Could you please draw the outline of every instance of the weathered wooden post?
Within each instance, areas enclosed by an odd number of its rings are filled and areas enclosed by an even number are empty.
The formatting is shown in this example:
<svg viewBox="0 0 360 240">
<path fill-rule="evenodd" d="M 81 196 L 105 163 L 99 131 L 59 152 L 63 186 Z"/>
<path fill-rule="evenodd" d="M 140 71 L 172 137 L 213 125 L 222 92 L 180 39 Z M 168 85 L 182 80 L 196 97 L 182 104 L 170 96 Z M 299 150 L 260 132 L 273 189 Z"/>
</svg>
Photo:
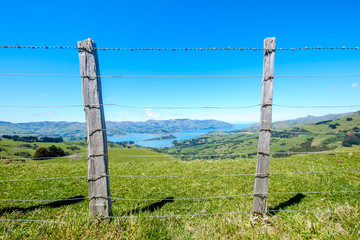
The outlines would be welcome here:
<svg viewBox="0 0 360 240">
<path fill-rule="evenodd" d="M 111 200 L 109 178 L 108 161 L 107 138 L 102 96 L 100 73 L 96 47 L 96 43 L 90 39 L 86 39 L 86 40 L 78 42 L 79 55 L 84 109 L 86 117 L 87 129 L 88 155 L 88 180 L 90 217 L 109 217 L 111 214 Z"/>
<path fill-rule="evenodd" d="M 261 213 L 267 211 L 267 204 L 268 182 L 269 169 L 270 147 L 270 142 L 272 119 L 272 109 L 273 91 L 274 69 L 275 45 L 275 37 L 273 38 L 265 38 L 264 43 L 263 75 L 262 86 L 262 101 L 260 122 L 260 126 L 258 146 L 257 161 L 255 177 L 253 207 L 254 213 Z"/>
</svg>

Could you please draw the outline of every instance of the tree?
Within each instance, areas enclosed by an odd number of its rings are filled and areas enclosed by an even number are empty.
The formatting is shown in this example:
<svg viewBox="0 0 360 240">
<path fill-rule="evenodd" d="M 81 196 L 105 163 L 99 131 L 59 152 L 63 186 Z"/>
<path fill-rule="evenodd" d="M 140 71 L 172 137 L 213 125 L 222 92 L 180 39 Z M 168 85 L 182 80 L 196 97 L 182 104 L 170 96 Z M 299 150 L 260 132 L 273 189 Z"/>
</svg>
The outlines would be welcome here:
<svg viewBox="0 0 360 240">
<path fill-rule="evenodd" d="M 343 139 L 342 145 L 346 147 L 351 147 L 353 145 L 359 145 L 360 143 L 360 134 L 352 134 L 354 135 L 349 135 L 345 136 L 344 141 Z"/>
<path fill-rule="evenodd" d="M 47 159 L 55 157 L 61 157 L 66 155 L 63 149 L 59 147 L 54 146 L 56 145 L 51 145 L 51 146 L 47 148 L 43 147 L 38 148 L 35 153 L 34 155 L 34 159 L 38 160 L 43 159 Z"/>
<path fill-rule="evenodd" d="M 48 157 L 48 152 L 47 148 L 43 147 L 41 147 L 37 149 L 34 155 L 34 159 L 37 160 L 43 159 Z"/>
</svg>

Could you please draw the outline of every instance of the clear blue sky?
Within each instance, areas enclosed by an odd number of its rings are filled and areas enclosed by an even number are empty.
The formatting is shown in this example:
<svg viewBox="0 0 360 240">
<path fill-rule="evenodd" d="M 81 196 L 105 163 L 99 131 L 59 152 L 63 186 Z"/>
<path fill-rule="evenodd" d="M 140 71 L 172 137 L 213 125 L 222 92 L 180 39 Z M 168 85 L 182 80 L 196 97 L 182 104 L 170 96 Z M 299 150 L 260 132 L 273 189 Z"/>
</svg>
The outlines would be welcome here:
<svg viewBox="0 0 360 240">
<path fill-rule="evenodd" d="M 0 45 L 76 46 L 77 41 L 92 37 L 99 47 L 137 48 L 246 47 L 262 48 L 265 37 L 276 37 L 276 47 L 360 46 L 360 4 L 359 0 L 345 1 L 217 1 L 133 1 L 18 1 L 14 2 L 6 1 L 2 2 Z M 112 79 L 102 78 L 104 102 L 138 106 L 238 106 L 259 104 L 261 99 L 261 79 L 177 78 L 134 78 Z M 262 51 L 225 51 L 125 52 L 99 51 L 101 75 L 262 75 Z M 350 105 L 359 104 L 360 77 L 343 77 L 339 78 L 274 78 L 274 103 L 290 105 Z M 82 104 L 80 77 L 24 77 L 0 76 L 1 90 L 0 105 L 65 105 Z M 275 75 L 305 75 L 360 74 L 360 50 L 309 51 L 275 52 Z M 0 49 L 0 73 L 79 74 L 78 50 L 60 50 Z M 259 122 L 259 108 L 236 110 L 179 110 L 133 109 L 106 107 L 106 119 L 114 121 L 183 118 L 206 119 L 217 119 L 232 122 Z M 22 122 L 37 121 L 85 121 L 83 109 L 79 108 L 0 108 L 0 121 Z M 273 120 L 282 120 L 311 115 L 319 115 L 360 110 L 355 108 L 331 109 L 290 109 L 274 107 Z"/>
</svg>

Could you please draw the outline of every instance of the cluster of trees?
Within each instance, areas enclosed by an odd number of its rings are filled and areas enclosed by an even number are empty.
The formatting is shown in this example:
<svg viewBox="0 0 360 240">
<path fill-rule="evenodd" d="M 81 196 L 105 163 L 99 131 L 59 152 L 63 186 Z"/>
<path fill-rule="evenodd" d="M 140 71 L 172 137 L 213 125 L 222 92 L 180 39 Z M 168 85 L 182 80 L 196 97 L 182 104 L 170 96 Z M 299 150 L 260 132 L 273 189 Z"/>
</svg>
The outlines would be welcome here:
<svg viewBox="0 0 360 240">
<path fill-rule="evenodd" d="M 81 149 L 79 147 L 74 145 L 75 146 L 71 146 L 65 147 L 68 149 L 72 151 L 77 151 Z"/>
<path fill-rule="evenodd" d="M 285 132 L 279 132 L 273 131 L 275 132 L 271 132 L 271 137 L 284 138 L 292 138 L 298 136 L 298 134 L 291 133 Z"/>
<path fill-rule="evenodd" d="M 324 120 L 326 121 L 321 121 L 314 124 L 316 125 L 326 124 L 333 121 L 331 120 Z"/>
<path fill-rule="evenodd" d="M 34 155 L 34 159 L 37 160 L 46 159 L 56 157 L 61 157 L 66 155 L 66 154 L 62 148 L 58 147 L 54 146 L 56 145 L 51 145 L 51 146 L 47 148 L 45 147 L 41 147 L 37 149 Z"/>
<path fill-rule="evenodd" d="M 336 129 L 338 125 L 339 126 L 341 125 L 338 123 L 334 123 L 336 124 L 329 124 L 329 128 L 334 129 Z"/>
<path fill-rule="evenodd" d="M 49 142 L 56 143 L 63 142 L 63 138 L 61 137 L 49 137 L 43 136 L 45 137 L 29 136 L 23 136 L 23 137 L 16 135 L 3 135 L 2 138 L 9 139 L 15 141 L 32 142 Z"/>
<path fill-rule="evenodd" d="M 133 141 L 122 141 L 118 142 L 115 143 L 122 145 L 126 145 L 131 144 L 129 145 L 133 145 L 136 143 Z"/>
<path fill-rule="evenodd" d="M 22 152 L 18 152 L 14 153 L 15 156 L 19 156 L 22 157 L 27 158 L 31 157 L 31 154 L 27 152 L 21 151 Z"/>
<path fill-rule="evenodd" d="M 351 147 L 353 145 L 360 145 L 360 134 L 358 133 L 354 134 L 347 134 L 344 139 L 342 143 L 343 146 L 347 147 Z"/>
</svg>

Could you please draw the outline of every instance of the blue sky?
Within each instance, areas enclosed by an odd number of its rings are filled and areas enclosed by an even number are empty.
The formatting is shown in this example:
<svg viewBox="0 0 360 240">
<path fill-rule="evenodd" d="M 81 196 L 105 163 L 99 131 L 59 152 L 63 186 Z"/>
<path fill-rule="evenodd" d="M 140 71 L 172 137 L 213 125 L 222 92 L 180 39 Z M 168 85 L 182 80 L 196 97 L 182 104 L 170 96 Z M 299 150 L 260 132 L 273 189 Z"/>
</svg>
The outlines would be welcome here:
<svg viewBox="0 0 360 240">
<path fill-rule="evenodd" d="M 265 37 L 276 37 L 276 48 L 331 46 L 360 46 L 360 27 L 359 1 L 185 1 L 134 1 L 30 1 L 2 2 L 0 45 L 76 46 L 77 41 L 93 38 L 99 47 L 142 48 L 243 47 L 261 48 Z M 232 110 L 157 110 L 149 107 L 178 106 L 242 106 L 258 104 L 261 99 L 261 78 L 102 78 L 104 102 L 145 107 L 137 110 L 117 107 L 105 107 L 106 119 L 112 121 L 185 118 L 204 119 L 217 119 L 232 122 L 255 122 L 259 120 L 259 108 Z M 262 75 L 262 51 L 178 51 L 172 52 L 160 51 L 135 51 L 129 52 L 99 51 L 101 75 Z M 274 78 L 274 103 L 286 105 L 359 105 L 360 77 L 340 77 L 336 78 Z M 26 77 L 0 76 L 1 90 L 0 105 L 65 105 L 82 104 L 80 77 Z M 309 75 L 360 74 L 360 50 L 314 50 L 310 51 L 277 51 L 275 55 L 275 75 Z M 4 49 L 0 48 L 0 73 L 69 74 L 79 75 L 78 53 L 75 49 L 62 50 Z M 85 121 L 83 108 L 0 108 L 0 121 L 22 122 L 39 121 Z M 296 109 L 273 107 L 273 121 L 312 115 L 320 115 L 360 110 L 356 108 L 322 109 Z"/>
</svg>

